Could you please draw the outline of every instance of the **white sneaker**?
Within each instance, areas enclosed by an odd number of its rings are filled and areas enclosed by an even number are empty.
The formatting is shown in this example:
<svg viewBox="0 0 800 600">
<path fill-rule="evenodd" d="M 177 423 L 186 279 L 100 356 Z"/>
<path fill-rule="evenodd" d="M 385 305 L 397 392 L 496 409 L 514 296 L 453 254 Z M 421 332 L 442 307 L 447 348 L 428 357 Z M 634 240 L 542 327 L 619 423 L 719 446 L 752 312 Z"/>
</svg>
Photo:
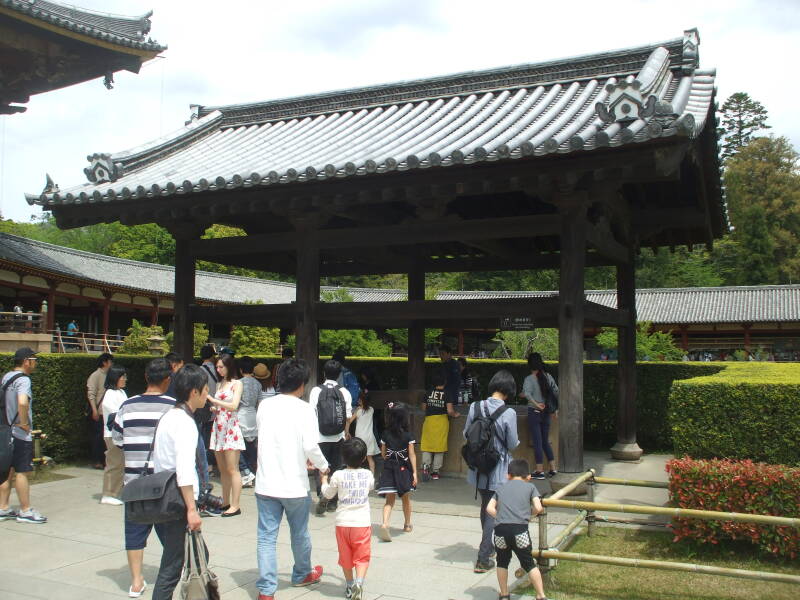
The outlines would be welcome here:
<svg viewBox="0 0 800 600">
<path fill-rule="evenodd" d="M 32 508 L 25 511 L 21 511 L 17 514 L 16 521 L 22 523 L 42 524 L 47 522 L 47 518 L 42 515 L 37 511 Z"/>
<path fill-rule="evenodd" d="M 101 504 L 119 506 L 124 504 L 124 502 L 114 497 L 108 496 L 103 496 L 100 501 Z"/>
<path fill-rule="evenodd" d="M 242 477 L 242 483 L 243 487 L 252 487 L 254 484 L 256 478 L 255 474 L 251 473 L 248 474 Z"/>
</svg>

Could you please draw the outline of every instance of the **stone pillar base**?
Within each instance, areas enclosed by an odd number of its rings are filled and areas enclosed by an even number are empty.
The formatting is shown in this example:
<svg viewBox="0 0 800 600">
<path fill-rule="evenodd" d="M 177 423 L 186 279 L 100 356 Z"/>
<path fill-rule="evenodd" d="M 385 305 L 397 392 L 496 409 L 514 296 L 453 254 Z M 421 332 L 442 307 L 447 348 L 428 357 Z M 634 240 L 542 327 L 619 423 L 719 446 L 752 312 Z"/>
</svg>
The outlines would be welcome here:
<svg viewBox="0 0 800 600">
<path fill-rule="evenodd" d="M 583 474 L 583 472 L 577 473 L 558 472 L 554 477 L 548 479 L 553 493 L 556 492 L 570 483 L 579 476 Z M 585 482 L 581 484 L 566 496 L 582 496 L 587 494 L 587 486 Z M 531 480 L 535 484 L 539 482 Z"/>
<path fill-rule="evenodd" d="M 622 461 L 635 462 L 640 460 L 643 453 L 643 450 L 639 447 L 637 443 L 623 443 L 617 442 L 610 450 L 611 456 L 613 459 Z"/>
</svg>

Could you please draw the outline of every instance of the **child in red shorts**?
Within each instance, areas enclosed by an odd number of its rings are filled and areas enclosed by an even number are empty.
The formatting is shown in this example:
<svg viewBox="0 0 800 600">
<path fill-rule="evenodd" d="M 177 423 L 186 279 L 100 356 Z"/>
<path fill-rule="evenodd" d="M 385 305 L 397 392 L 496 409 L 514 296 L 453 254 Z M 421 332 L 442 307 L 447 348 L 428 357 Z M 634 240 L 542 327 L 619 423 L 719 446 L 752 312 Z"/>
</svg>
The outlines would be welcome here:
<svg viewBox="0 0 800 600">
<path fill-rule="evenodd" d="M 341 453 L 346 469 L 336 471 L 329 479 L 323 474 L 321 492 L 325 498 L 331 499 L 337 495 L 339 499 L 336 511 L 336 535 L 339 554 L 339 564 L 342 568 L 346 583 L 345 597 L 352 600 L 362 600 L 364 596 L 364 580 L 368 569 L 371 551 L 371 527 L 370 508 L 368 498 L 369 492 L 374 486 L 374 479 L 371 472 L 363 467 L 367 452 L 366 442 L 356 437 L 342 442 Z"/>
</svg>

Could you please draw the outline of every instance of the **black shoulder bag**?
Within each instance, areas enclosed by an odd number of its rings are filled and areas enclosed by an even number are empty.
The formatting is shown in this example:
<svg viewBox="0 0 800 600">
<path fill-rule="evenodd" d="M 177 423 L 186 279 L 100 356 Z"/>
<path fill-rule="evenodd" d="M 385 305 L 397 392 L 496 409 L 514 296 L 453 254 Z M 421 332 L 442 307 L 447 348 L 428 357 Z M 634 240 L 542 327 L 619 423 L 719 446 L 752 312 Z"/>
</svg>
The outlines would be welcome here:
<svg viewBox="0 0 800 600">
<path fill-rule="evenodd" d="M 124 485 L 121 498 L 125 504 L 126 520 L 141 524 L 157 524 L 184 518 L 186 514 L 186 506 L 177 482 L 176 472 L 169 470 L 151 474 L 147 473 L 148 465 L 153 451 L 157 431 L 161 420 L 160 418 L 153 435 L 153 440 L 143 467 L 140 476 Z"/>
</svg>

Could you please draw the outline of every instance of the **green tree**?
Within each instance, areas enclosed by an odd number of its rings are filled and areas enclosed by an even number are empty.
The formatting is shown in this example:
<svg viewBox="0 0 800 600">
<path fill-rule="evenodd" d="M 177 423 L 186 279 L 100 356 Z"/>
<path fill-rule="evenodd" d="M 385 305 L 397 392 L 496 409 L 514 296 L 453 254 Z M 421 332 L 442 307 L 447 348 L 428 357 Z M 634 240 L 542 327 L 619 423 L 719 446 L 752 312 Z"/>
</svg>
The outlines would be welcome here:
<svg viewBox="0 0 800 600">
<path fill-rule="evenodd" d="M 500 331 L 493 340 L 499 343 L 492 355 L 497 358 L 516 359 L 526 359 L 531 352 L 539 352 L 545 360 L 558 360 L 559 354 L 559 334 L 557 329 L 547 328 L 542 328 L 529 331 Z"/>
<path fill-rule="evenodd" d="M 787 283 L 800 280 L 800 176 L 797 165 L 799 157 L 789 141 L 782 137 L 764 137 L 754 139 L 727 162 L 724 177 L 729 217 L 733 230 L 731 237 L 736 244 L 725 249 L 733 252 L 740 267 L 734 273 L 732 283 L 749 283 L 758 284 Z M 749 270 L 754 268 L 756 273 L 751 275 Z"/>
<path fill-rule="evenodd" d="M 319 334 L 319 355 L 331 355 L 338 349 L 343 349 L 348 356 L 361 356 L 372 357 L 391 356 L 391 346 L 380 339 L 374 330 L 321 330 Z"/>
<path fill-rule="evenodd" d="M 728 97 L 721 109 L 722 116 L 721 121 L 721 126 L 718 130 L 719 137 L 724 139 L 722 147 L 722 159 L 726 160 L 736 154 L 753 139 L 753 134 L 761 130 L 772 128 L 766 124 L 768 116 L 766 108 L 759 102 L 751 98 L 747 93 L 737 92 Z"/>
<path fill-rule="evenodd" d="M 385 333 L 392 341 L 396 345 L 406 350 L 408 349 L 408 329 L 404 328 L 393 329 L 387 329 Z M 442 329 L 425 329 L 424 336 L 424 344 L 427 347 L 439 341 L 439 339 L 442 334 Z"/>
<path fill-rule="evenodd" d="M 723 284 L 723 278 L 717 273 L 715 264 L 710 254 L 705 250 L 697 248 L 691 251 L 684 247 L 677 247 L 674 252 L 662 249 L 657 253 L 648 248 L 642 250 L 636 261 L 636 283 L 639 288 L 714 287 Z"/>
<path fill-rule="evenodd" d="M 256 326 L 240 325 L 234 325 L 231 330 L 231 334 L 229 342 L 230 346 L 236 351 L 237 355 L 257 354 L 276 354 L 277 352 L 280 340 L 280 334 L 279 329 Z"/>
<path fill-rule="evenodd" d="M 193 357 L 198 356 L 203 345 L 208 342 L 210 333 L 206 324 L 200 323 L 193 323 Z M 170 331 L 166 336 L 166 341 L 171 351 L 175 349 L 174 340 L 174 331 Z M 185 361 L 188 357 L 184 357 Z"/>
<path fill-rule="evenodd" d="M 127 330 L 127 334 L 123 340 L 123 343 L 119 350 L 120 354 L 150 354 L 150 343 L 147 339 L 154 336 L 164 337 L 163 328 L 159 326 L 148 326 L 142 325 L 138 320 L 133 319 L 131 327 Z M 169 347 L 165 339 L 161 346 L 164 353 L 169 352 Z"/>
<path fill-rule="evenodd" d="M 667 332 L 651 331 L 652 324 L 648 322 L 638 322 L 636 328 L 636 360 L 678 360 L 682 358 L 684 352 L 675 344 L 672 334 Z M 617 328 L 603 328 L 596 338 L 597 343 L 602 348 L 609 350 L 616 350 L 618 346 Z"/>
</svg>

